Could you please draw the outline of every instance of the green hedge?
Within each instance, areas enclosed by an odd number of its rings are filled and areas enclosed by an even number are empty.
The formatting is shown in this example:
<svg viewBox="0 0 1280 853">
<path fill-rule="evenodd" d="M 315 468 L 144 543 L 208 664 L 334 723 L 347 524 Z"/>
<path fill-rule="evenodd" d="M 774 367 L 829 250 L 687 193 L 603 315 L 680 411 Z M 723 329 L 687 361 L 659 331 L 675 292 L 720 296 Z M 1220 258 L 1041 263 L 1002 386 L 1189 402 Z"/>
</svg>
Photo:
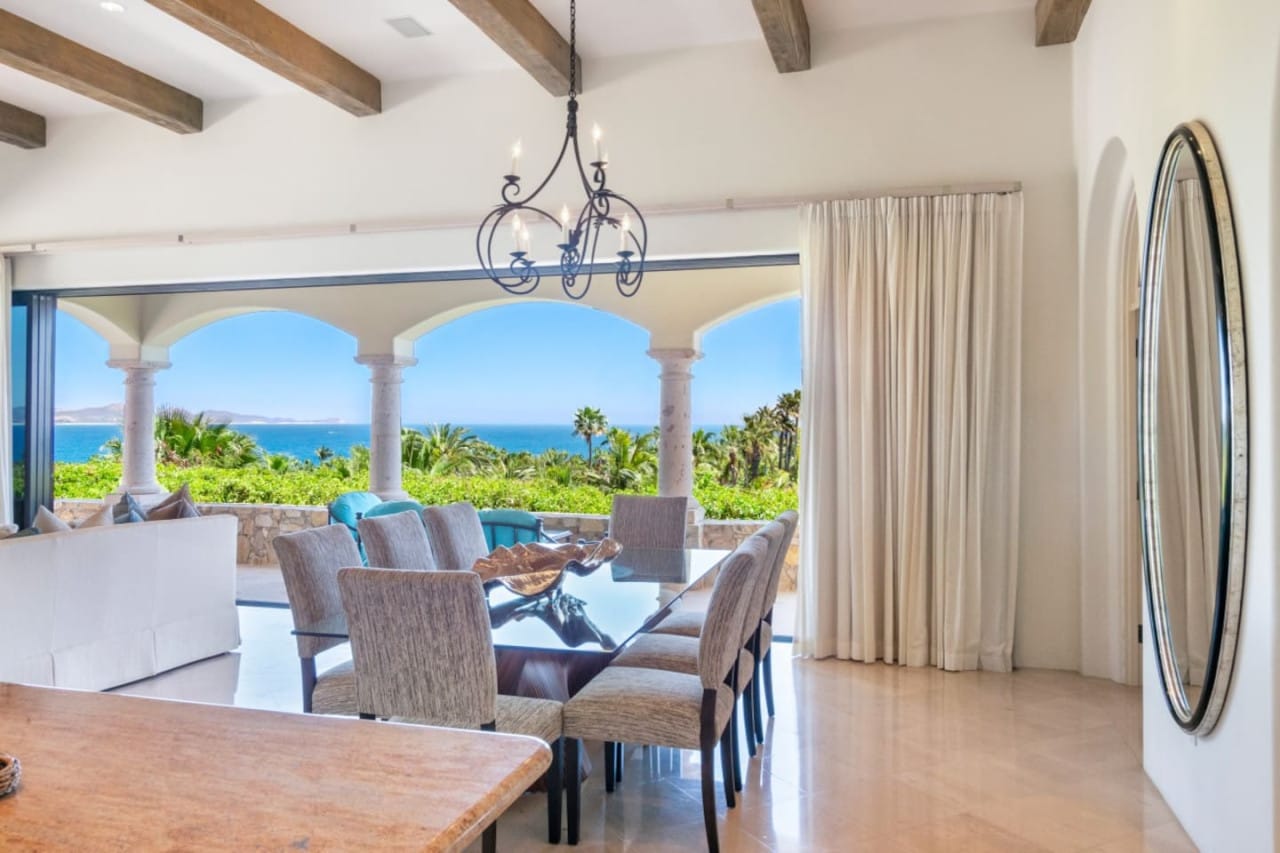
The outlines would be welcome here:
<svg viewBox="0 0 1280 853">
<path fill-rule="evenodd" d="M 336 469 L 325 467 L 282 473 L 263 468 L 230 469 L 206 467 L 183 468 L 160 465 L 157 474 L 162 485 L 172 490 L 187 481 L 196 501 L 211 503 L 252 503 L 323 506 L 344 492 L 367 489 L 366 474 L 344 477 Z M 467 500 L 480 507 L 510 507 L 542 512 L 560 512 L 580 514 L 608 514 L 611 495 L 594 486 L 564 486 L 547 479 L 520 480 L 497 477 L 437 477 L 407 468 L 403 473 L 405 490 L 425 505 Z M 710 519 L 767 519 L 798 505 L 795 489 L 730 487 L 700 480 L 694 491 Z M 121 475 L 120 462 L 94 461 L 85 463 L 65 463 L 55 466 L 54 496 L 71 499 L 99 499 L 116 489 Z"/>
</svg>

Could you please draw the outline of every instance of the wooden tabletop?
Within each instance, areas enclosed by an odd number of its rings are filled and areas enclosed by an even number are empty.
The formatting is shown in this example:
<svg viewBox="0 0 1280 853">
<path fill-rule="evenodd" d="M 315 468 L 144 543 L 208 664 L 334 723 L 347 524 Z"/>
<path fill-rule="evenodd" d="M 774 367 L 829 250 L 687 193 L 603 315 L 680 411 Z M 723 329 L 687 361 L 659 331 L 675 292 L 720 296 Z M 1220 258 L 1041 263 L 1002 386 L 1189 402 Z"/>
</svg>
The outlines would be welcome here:
<svg viewBox="0 0 1280 853">
<path fill-rule="evenodd" d="M 542 742 L 526 737 L 224 707 L 105 694 L 0 684 L 0 751 L 20 758 L 23 782 L 15 794 L 0 800 L 0 848 L 6 851 L 51 850 L 456 850 L 473 840 L 549 767 L 550 752 Z"/>
</svg>

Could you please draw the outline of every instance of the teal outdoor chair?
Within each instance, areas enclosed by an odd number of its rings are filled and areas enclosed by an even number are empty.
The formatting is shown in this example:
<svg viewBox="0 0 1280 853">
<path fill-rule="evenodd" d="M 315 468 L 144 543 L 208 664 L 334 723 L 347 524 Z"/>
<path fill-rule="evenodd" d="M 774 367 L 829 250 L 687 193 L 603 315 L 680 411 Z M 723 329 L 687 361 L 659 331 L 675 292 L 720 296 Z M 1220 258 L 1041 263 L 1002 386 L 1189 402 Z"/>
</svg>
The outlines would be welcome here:
<svg viewBox="0 0 1280 853">
<path fill-rule="evenodd" d="M 491 552 L 498 546 L 510 547 L 518 543 L 544 542 L 561 542 L 567 538 L 569 532 L 553 533 L 544 530 L 542 519 L 530 512 L 513 509 L 486 509 L 478 512 L 488 547 Z"/>
<path fill-rule="evenodd" d="M 424 507 L 419 502 L 412 500 L 396 500 L 381 502 L 371 507 L 363 513 L 363 518 L 371 518 L 405 512 L 413 512 L 421 521 L 421 513 Z"/>
<path fill-rule="evenodd" d="M 362 561 L 366 559 L 358 530 L 358 521 L 375 507 L 383 503 L 380 497 L 370 492 L 348 492 L 338 497 L 328 505 L 329 524 L 340 524 L 345 526 L 358 547 Z"/>
</svg>

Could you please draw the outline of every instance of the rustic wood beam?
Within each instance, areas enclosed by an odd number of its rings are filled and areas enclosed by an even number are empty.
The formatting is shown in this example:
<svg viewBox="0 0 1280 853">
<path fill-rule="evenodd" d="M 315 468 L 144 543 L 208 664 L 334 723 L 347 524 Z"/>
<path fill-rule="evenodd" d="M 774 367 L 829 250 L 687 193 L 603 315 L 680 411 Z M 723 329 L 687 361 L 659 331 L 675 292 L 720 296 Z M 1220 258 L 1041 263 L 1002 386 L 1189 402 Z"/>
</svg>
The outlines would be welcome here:
<svg viewBox="0 0 1280 853">
<path fill-rule="evenodd" d="M 43 148 L 46 143 L 46 121 L 43 116 L 4 102 L 0 102 L 0 142 L 26 149 Z"/>
<path fill-rule="evenodd" d="M 180 133 L 198 132 L 202 129 L 203 105 L 199 99 L 146 74 L 4 10 L 0 10 L 0 62 L 11 67 Z"/>
<path fill-rule="evenodd" d="M 1076 39 L 1083 21 L 1090 7 L 1091 0 L 1037 0 L 1035 12 L 1036 34 L 1036 46 L 1046 46 L 1064 44 L 1072 42 Z"/>
<path fill-rule="evenodd" d="M 381 112 L 381 83 L 376 77 L 254 0 L 146 0 L 153 6 L 167 13 L 200 32 L 320 97 L 357 116 L 375 115 Z"/>
<path fill-rule="evenodd" d="M 781 74 L 807 70 L 811 67 L 810 50 L 810 32 L 803 0 L 751 0 L 777 69 Z"/>
<path fill-rule="evenodd" d="M 562 96 L 569 92 L 569 44 L 528 0 L 449 0 L 453 5 L 466 16 L 553 95 Z M 578 87 L 581 91 L 582 70 L 579 58 Z"/>
</svg>

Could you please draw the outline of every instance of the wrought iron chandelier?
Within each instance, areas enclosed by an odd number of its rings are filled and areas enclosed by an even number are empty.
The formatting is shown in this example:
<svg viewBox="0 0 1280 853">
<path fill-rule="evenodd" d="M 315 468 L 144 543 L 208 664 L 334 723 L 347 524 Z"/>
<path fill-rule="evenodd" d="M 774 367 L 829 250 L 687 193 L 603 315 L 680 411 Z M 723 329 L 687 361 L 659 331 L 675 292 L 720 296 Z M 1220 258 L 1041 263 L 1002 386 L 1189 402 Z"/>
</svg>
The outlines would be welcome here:
<svg viewBox="0 0 1280 853">
<path fill-rule="evenodd" d="M 559 228 L 559 272 L 564 293 L 571 299 L 580 300 L 587 294 L 597 270 L 596 255 L 605 227 L 617 230 L 616 266 L 612 271 L 618 291 L 626 298 L 635 294 L 642 283 L 647 245 L 647 228 L 643 215 L 631 201 L 607 187 L 608 158 L 601 146 L 600 127 L 593 127 L 594 159 L 584 167 L 578 139 L 576 24 L 576 0 L 570 0 L 570 75 L 565 138 L 557 158 L 550 171 L 531 193 L 523 196 L 519 171 L 521 142 L 513 146 L 511 174 L 505 174 L 500 203 L 481 221 L 476 238 L 477 258 L 489 278 L 511 294 L 527 295 L 538 287 L 542 274 L 532 252 L 529 225 L 545 221 Z M 558 218 L 539 205 L 537 200 L 563 164 L 570 149 L 586 200 L 575 220 L 567 204 L 563 205 Z M 502 252 L 507 244 L 513 246 L 507 261 Z M 494 263 L 495 241 L 498 245 L 499 261 Z"/>
</svg>

